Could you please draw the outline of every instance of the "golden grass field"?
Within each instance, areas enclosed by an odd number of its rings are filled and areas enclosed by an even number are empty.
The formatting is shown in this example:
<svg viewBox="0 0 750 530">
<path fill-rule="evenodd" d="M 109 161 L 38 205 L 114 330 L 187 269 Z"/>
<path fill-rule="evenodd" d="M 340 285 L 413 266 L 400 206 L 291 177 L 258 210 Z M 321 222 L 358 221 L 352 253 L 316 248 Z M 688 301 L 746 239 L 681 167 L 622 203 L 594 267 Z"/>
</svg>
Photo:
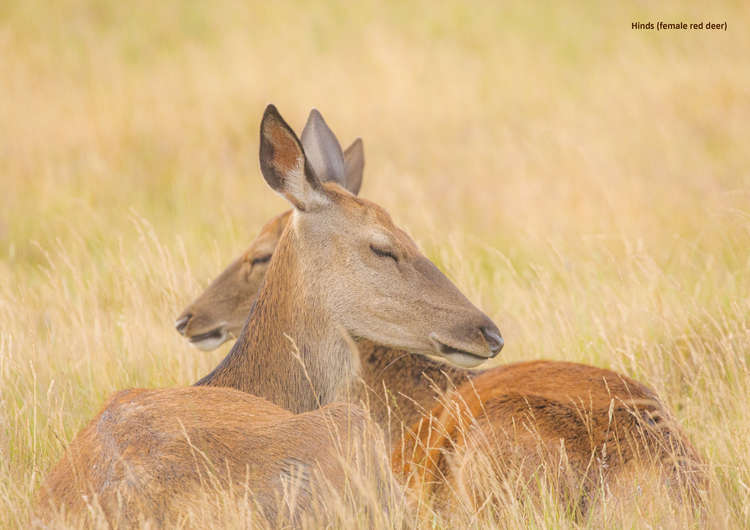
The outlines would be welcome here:
<svg viewBox="0 0 750 530">
<path fill-rule="evenodd" d="M 620 371 L 656 388 L 708 463 L 711 489 L 703 520 L 661 499 L 648 497 L 625 510 L 612 509 L 606 523 L 612 527 L 750 527 L 750 148 L 750 8 L 737 3 L 584 3 L 575 8 L 487 2 L 333 2 L 329 3 L 153 2 L 7 0 L 0 3 L 0 528 L 25 527 L 36 489 L 65 446 L 112 392 L 122 388 L 188 385 L 209 371 L 227 352 L 229 344 L 208 355 L 189 346 L 172 328 L 176 315 L 254 237 L 264 221 L 287 207 L 265 184 L 258 168 L 258 127 L 264 106 L 272 101 L 298 131 L 312 106 L 320 109 L 344 145 L 362 136 L 367 160 L 362 195 L 384 206 L 461 289 L 497 322 L 507 342 L 499 362 L 544 358 L 579 361 Z M 572 521 L 546 505 L 537 511 L 510 508 L 506 519 L 462 522 L 490 527 L 598 527 L 597 520 Z M 632 31 L 631 21 L 728 21 L 728 31 Z M 434 527 L 456 525 L 435 519 Z"/>
</svg>

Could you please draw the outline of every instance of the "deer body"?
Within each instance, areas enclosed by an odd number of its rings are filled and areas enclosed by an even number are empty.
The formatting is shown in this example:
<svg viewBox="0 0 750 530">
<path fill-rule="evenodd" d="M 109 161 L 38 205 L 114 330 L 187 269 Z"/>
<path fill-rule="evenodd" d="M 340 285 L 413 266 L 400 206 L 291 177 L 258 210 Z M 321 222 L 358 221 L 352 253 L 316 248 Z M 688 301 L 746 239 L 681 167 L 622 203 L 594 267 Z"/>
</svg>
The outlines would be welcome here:
<svg viewBox="0 0 750 530">
<path fill-rule="evenodd" d="M 366 414 L 359 408 L 342 403 L 330 405 L 306 414 L 295 415 L 261 398 L 232 389 L 187 387 L 178 389 L 132 389 L 119 392 L 112 396 L 101 411 L 77 436 L 65 455 L 48 475 L 39 495 L 40 517 L 50 521 L 62 507 L 71 517 L 97 511 L 113 527 L 141 527 L 146 524 L 169 525 L 188 518 L 196 502 L 203 498 L 232 492 L 230 500 L 236 502 L 249 501 L 250 511 L 257 511 L 257 519 L 280 523 L 298 520 L 303 513 L 325 508 L 326 501 L 343 490 L 350 472 L 372 473 L 377 464 L 357 460 L 364 455 L 351 455 L 364 436 L 373 437 Z"/>
<path fill-rule="evenodd" d="M 393 470 L 421 495 L 435 498 L 440 507 L 455 506 L 458 501 L 478 507 L 486 505 L 486 499 L 497 495 L 492 486 L 503 481 L 529 488 L 541 470 L 566 469 L 554 486 L 561 499 L 575 511 L 586 510 L 591 496 L 601 488 L 632 494 L 634 484 L 658 475 L 674 487 L 676 497 L 694 500 L 706 486 L 702 460 L 656 393 L 644 384 L 612 371 L 578 363 L 541 360 L 515 363 L 481 371 L 461 369 L 433 359 L 358 341 L 360 356 L 360 381 L 351 395 L 366 403 L 371 416 L 390 436 Z"/>
<path fill-rule="evenodd" d="M 632 379 L 612 371 L 570 362 L 533 361 L 512 364 L 485 371 L 440 396 L 433 404 L 432 410 L 412 424 L 404 436 L 403 443 L 393 448 L 392 462 L 394 469 L 423 493 L 435 494 L 441 504 L 448 505 L 459 497 L 478 507 L 497 494 L 486 481 L 490 476 L 492 483 L 513 483 L 518 490 L 528 490 L 543 470 L 557 476 L 554 486 L 561 500 L 570 503 L 574 510 L 585 510 L 592 494 L 601 489 L 627 491 L 640 479 L 660 476 L 674 486 L 677 497 L 693 500 L 705 485 L 700 458 L 666 408 L 651 389 Z"/>
</svg>

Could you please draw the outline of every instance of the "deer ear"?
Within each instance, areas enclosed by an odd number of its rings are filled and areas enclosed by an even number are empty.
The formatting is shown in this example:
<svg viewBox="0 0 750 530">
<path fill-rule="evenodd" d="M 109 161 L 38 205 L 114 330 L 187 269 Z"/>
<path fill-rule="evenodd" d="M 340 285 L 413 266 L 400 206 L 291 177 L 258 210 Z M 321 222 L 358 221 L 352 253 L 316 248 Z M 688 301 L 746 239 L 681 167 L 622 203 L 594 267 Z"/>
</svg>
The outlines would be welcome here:
<svg viewBox="0 0 750 530">
<path fill-rule="evenodd" d="M 360 190 L 362 182 L 364 165 L 365 164 L 362 138 L 357 138 L 346 150 L 344 153 L 345 177 L 345 186 L 352 194 L 357 195 Z"/>
<path fill-rule="evenodd" d="M 310 211 L 329 202 L 327 195 L 315 173 L 308 162 L 301 144 L 297 136 L 281 116 L 274 105 L 268 105 L 264 113 L 260 129 L 260 164 L 262 173 L 269 186 L 290 201 L 295 208 L 301 211 Z"/>
<path fill-rule="evenodd" d="M 317 109 L 312 109 L 301 136 L 301 142 L 311 167 L 320 181 L 333 181 L 342 185 L 345 177 L 344 156 L 340 144 L 320 113 Z"/>
</svg>

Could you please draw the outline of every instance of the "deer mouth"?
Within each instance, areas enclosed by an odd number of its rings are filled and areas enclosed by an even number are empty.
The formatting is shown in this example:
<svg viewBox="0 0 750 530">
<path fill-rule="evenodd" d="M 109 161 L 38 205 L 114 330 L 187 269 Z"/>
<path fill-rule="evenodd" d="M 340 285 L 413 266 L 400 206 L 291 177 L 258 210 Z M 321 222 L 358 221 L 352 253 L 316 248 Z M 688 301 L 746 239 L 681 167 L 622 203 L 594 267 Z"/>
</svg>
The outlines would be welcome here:
<svg viewBox="0 0 750 530">
<path fill-rule="evenodd" d="M 222 325 L 209 331 L 188 337 L 189 342 L 198 348 L 205 351 L 209 351 L 214 349 L 230 338 L 226 327 Z"/>
<path fill-rule="evenodd" d="M 439 339 L 435 333 L 431 333 L 429 338 L 435 348 L 436 354 L 461 367 L 468 368 L 473 368 L 486 361 L 489 357 L 485 355 L 481 355 L 467 350 L 450 345 Z"/>
</svg>

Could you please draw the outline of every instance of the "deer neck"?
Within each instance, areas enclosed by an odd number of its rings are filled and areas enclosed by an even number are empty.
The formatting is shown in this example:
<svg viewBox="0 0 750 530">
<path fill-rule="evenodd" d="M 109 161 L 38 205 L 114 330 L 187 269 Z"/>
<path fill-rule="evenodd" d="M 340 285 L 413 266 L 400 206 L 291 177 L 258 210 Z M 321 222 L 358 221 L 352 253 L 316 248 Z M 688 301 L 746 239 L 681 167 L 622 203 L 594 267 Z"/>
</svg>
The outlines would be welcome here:
<svg viewBox="0 0 750 530">
<path fill-rule="evenodd" d="M 348 387 L 357 374 L 357 360 L 343 336 L 320 307 L 315 296 L 308 292 L 300 274 L 301 264 L 294 243 L 294 234 L 290 233 L 280 241 L 258 298 L 238 339 L 228 354 L 215 370 L 195 384 L 202 385 L 232 387 L 267 399 L 286 409 L 296 413 L 312 410 L 334 401 L 344 387 Z"/>
<path fill-rule="evenodd" d="M 396 443 L 401 439 L 402 427 L 409 427 L 418 421 L 421 416 L 432 409 L 436 404 L 439 396 L 453 386 L 457 386 L 474 376 L 477 372 L 459 368 L 416 354 L 381 346 L 363 339 L 357 339 L 356 343 L 359 354 L 359 378 L 349 390 L 351 397 L 364 401 L 369 407 L 371 416 L 388 433 L 392 443 Z"/>
</svg>

